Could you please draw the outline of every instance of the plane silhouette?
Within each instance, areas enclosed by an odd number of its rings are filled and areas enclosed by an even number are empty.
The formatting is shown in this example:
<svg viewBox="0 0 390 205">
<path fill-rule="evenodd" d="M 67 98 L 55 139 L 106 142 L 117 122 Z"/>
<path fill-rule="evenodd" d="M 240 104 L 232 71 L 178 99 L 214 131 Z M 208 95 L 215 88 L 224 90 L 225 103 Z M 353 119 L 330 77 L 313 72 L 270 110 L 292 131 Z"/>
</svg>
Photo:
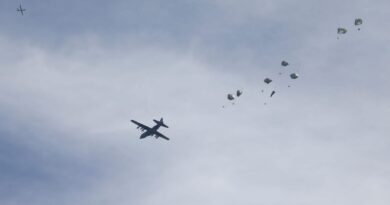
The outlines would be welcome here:
<svg viewBox="0 0 390 205">
<path fill-rule="evenodd" d="M 145 131 L 145 132 L 141 134 L 140 139 L 146 138 L 146 137 L 150 136 L 154 136 L 156 139 L 160 137 L 166 140 L 170 140 L 170 139 L 159 132 L 157 131 L 161 126 L 167 128 L 168 128 L 168 126 L 164 124 L 163 119 L 162 117 L 159 121 L 154 119 L 153 121 L 157 124 L 151 128 L 134 120 L 131 120 L 131 122 L 137 125 L 137 129 L 141 129 L 141 131 Z"/>
</svg>

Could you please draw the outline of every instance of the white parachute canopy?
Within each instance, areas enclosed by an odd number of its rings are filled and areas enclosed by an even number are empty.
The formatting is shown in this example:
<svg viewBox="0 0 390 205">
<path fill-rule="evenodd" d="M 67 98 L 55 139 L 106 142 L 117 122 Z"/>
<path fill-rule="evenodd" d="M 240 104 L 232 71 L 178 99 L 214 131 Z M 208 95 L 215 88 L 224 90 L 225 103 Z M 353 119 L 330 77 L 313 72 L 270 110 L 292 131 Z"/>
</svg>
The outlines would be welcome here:
<svg viewBox="0 0 390 205">
<path fill-rule="evenodd" d="M 289 65 L 290 64 L 286 61 L 282 61 L 281 64 L 281 65 L 285 67 Z"/>
<path fill-rule="evenodd" d="M 296 79 L 300 76 L 296 73 L 291 73 L 290 76 L 291 79 Z"/>
<path fill-rule="evenodd" d="M 363 24 L 363 20 L 360 18 L 356 18 L 354 24 L 356 26 L 358 26 Z"/>
<path fill-rule="evenodd" d="M 237 90 L 236 92 L 236 96 L 239 97 L 243 94 L 243 91 L 241 90 Z"/>
<path fill-rule="evenodd" d="M 337 34 L 343 34 L 347 33 L 347 29 L 343 28 L 338 28 L 337 30 Z"/>
<path fill-rule="evenodd" d="M 356 18 L 354 24 L 354 25 L 358 27 L 358 31 L 360 31 L 360 26 L 363 24 L 363 20 L 360 18 Z"/>
<path fill-rule="evenodd" d="M 228 101 L 229 99 L 230 101 L 235 99 L 234 95 L 232 94 L 228 94 L 227 97 Z"/>
<path fill-rule="evenodd" d="M 264 81 L 267 85 L 268 84 L 272 82 L 273 81 L 269 78 L 265 78 Z"/>
</svg>

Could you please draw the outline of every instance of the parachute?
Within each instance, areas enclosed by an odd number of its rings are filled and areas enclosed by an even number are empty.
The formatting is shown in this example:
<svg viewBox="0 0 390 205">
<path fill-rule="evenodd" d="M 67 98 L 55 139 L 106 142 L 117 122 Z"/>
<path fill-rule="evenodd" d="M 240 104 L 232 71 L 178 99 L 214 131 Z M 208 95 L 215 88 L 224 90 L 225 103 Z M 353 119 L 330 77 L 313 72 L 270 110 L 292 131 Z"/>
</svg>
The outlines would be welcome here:
<svg viewBox="0 0 390 205">
<path fill-rule="evenodd" d="M 236 96 L 239 97 L 242 95 L 243 91 L 241 90 L 237 90 L 236 92 Z"/>
<path fill-rule="evenodd" d="M 363 24 L 363 20 L 360 18 L 356 18 L 354 24 L 356 26 L 358 26 Z"/>
<path fill-rule="evenodd" d="M 290 76 L 291 79 L 297 79 L 299 77 L 298 74 L 294 73 L 291 73 Z"/>
<path fill-rule="evenodd" d="M 228 94 L 227 97 L 228 101 L 229 99 L 230 101 L 235 99 L 234 95 L 230 94 Z"/>
<path fill-rule="evenodd" d="M 285 67 L 289 65 L 289 63 L 285 61 L 283 61 L 282 60 L 281 65 Z"/>
<path fill-rule="evenodd" d="M 276 71 L 275 75 L 267 75 L 270 77 L 264 76 L 263 81 L 266 85 L 260 86 L 263 87 L 259 89 L 261 95 L 264 100 L 264 105 L 268 105 L 270 101 L 276 100 L 272 97 L 276 94 L 276 90 L 278 90 L 278 94 L 281 90 L 281 85 L 285 88 L 289 88 L 294 87 L 292 84 L 294 80 L 299 78 L 299 69 L 295 71 L 295 64 L 290 65 L 288 61 L 282 60 L 284 61 L 279 61 L 283 67 L 289 66 L 289 68 L 279 68 L 283 70 Z M 234 105 L 239 102 L 244 90 L 239 89 L 235 89 L 235 91 L 229 93 L 227 96 L 228 101 L 224 100 L 226 104 L 221 107 L 226 108 L 229 104 Z M 344 34 L 348 31 L 344 28 L 338 28 L 338 34 Z M 293 70 L 290 70 L 290 66 Z"/>
<path fill-rule="evenodd" d="M 273 81 L 269 78 L 265 78 L 264 81 L 267 85 L 268 84 L 272 82 Z"/>
<path fill-rule="evenodd" d="M 338 28 L 337 30 L 337 34 L 343 34 L 347 33 L 347 29 L 343 28 Z"/>
<path fill-rule="evenodd" d="M 363 20 L 360 18 L 356 18 L 354 24 L 355 26 L 359 26 L 363 24 Z M 358 28 L 358 31 L 360 31 L 360 28 Z"/>
</svg>

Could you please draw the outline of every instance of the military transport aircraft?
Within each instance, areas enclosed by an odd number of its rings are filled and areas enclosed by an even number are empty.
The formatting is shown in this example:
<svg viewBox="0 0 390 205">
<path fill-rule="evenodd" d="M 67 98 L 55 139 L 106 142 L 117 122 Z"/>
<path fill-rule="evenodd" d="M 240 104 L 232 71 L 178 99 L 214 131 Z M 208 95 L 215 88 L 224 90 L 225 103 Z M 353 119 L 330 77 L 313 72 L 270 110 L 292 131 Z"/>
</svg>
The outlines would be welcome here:
<svg viewBox="0 0 390 205">
<path fill-rule="evenodd" d="M 21 5 L 21 3 L 18 9 L 17 7 L 17 12 L 21 12 L 22 15 L 24 15 L 24 11 L 26 11 L 26 9 L 23 9 Z"/>
<path fill-rule="evenodd" d="M 160 127 L 161 126 L 168 128 L 168 126 L 164 124 L 163 119 L 162 117 L 160 120 L 161 121 L 154 120 L 156 119 L 152 120 L 157 124 L 151 128 L 140 123 L 134 120 L 131 120 L 131 122 L 132 122 L 138 126 L 137 129 L 141 129 L 141 131 L 147 131 L 142 134 L 141 133 L 140 139 L 141 139 L 145 138 L 149 136 L 153 136 L 157 139 L 159 137 L 160 137 L 166 140 L 168 140 L 170 139 L 157 131 Z"/>
</svg>

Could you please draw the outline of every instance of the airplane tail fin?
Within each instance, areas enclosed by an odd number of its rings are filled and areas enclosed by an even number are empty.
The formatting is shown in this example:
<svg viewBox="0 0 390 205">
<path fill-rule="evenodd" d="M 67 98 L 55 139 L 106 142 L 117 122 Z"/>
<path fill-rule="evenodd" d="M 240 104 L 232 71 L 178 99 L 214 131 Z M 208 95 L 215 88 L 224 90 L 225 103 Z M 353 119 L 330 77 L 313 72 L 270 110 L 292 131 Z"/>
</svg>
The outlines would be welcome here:
<svg viewBox="0 0 390 205">
<path fill-rule="evenodd" d="M 165 123 L 164 125 L 163 118 L 161 118 L 160 121 L 158 121 L 154 119 L 153 121 L 161 126 L 168 128 L 169 128 Z"/>
</svg>

